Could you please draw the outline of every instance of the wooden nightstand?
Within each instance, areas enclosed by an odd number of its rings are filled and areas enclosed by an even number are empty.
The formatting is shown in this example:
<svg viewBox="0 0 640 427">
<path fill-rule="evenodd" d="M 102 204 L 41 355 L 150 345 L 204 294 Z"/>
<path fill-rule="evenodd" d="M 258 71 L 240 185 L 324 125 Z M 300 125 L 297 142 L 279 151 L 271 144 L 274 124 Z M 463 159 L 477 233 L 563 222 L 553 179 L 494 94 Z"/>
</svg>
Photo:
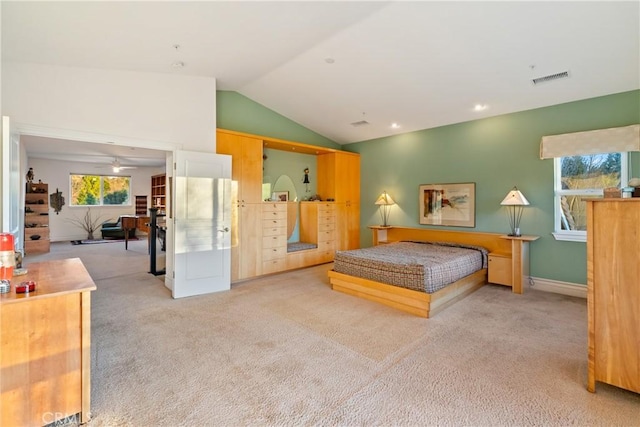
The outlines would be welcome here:
<svg viewBox="0 0 640 427">
<path fill-rule="evenodd" d="M 389 243 L 387 240 L 387 231 L 393 227 L 391 226 L 367 226 L 372 230 L 373 236 L 373 246 Z"/>
<path fill-rule="evenodd" d="M 512 254 L 511 252 L 510 281 L 505 280 L 509 277 L 508 261 L 503 254 L 495 253 L 489 255 L 489 282 L 501 284 L 511 286 L 514 293 L 523 294 L 523 286 L 524 276 L 529 276 L 529 242 L 539 239 L 539 236 L 526 235 L 520 236 L 512 236 L 504 235 L 500 237 L 511 241 Z M 492 274 L 492 261 L 496 267 L 496 271 Z M 499 281 L 493 282 L 492 277 Z"/>
<path fill-rule="evenodd" d="M 498 284 L 512 287 L 512 258 L 510 254 L 493 253 L 489 253 L 488 258 L 488 282 L 494 284 Z"/>
</svg>

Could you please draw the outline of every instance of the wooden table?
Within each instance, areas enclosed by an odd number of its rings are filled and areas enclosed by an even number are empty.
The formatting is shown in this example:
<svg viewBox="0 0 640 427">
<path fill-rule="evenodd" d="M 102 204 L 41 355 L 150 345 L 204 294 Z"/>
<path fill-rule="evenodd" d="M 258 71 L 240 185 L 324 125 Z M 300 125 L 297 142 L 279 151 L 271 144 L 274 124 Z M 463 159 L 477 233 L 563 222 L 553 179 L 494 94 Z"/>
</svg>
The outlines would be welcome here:
<svg viewBox="0 0 640 427">
<path fill-rule="evenodd" d="M 95 284 L 79 258 L 27 264 L 28 274 L 21 276 L 14 276 L 11 282 L 12 288 L 9 293 L 0 294 L 0 337 L 1 341 L 0 368 L 0 426 L 39 426 L 60 422 L 66 418 L 85 423 L 90 419 L 90 292 L 96 289 Z M 26 280 L 36 281 L 36 291 L 28 294 L 16 294 L 15 286 Z"/>
<path fill-rule="evenodd" d="M 122 227 L 124 231 L 125 246 L 125 250 L 129 249 L 128 248 L 128 244 L 129 234 L 130 230 L 136 229 L 138 217 L 134 215 L 121 215 L 121 221 Z"/>
</svg>

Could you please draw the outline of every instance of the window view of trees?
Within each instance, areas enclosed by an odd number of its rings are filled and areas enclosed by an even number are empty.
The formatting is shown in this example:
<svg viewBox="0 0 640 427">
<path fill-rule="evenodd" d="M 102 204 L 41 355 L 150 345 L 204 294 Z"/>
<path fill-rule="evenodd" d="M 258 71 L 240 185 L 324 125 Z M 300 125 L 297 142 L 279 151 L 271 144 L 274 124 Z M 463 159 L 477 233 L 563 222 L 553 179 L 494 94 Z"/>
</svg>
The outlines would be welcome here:
<svg viewBox="0 0 640 427">
<path fill-rule="evenodd" d="M 561 230 L 571 230 L 582 231 L 586 230 L 586 205 L 582 199 L 586 197 L 595 197 L 602 196 L 604 189 L 610 187 L 620 187 L 622 180 L 622 166 L 623 158 L 622 153 L 609 153 L 605 154 L 584 155 L 560 158 L 560 178 L 560 182 L 556 184 L 556 188 L 560 188 L 556 193 L 560 210 Z"/>
<path fill-rule="evenodd" d="M 621 153 L 609 153 L 607 154 L 602 154 L 583 156 L 562 157 L 561 161 L 562 189 L 603 189 L 609 187 L 619 187 L 621 180 Z"/>
<path fill-rule="evenodd" d="M 79 206 L 104 205 L 130 205 L 130 177 L 122 176 L 79 175 L 71 175 L 71 205 Z"/>
</svg>

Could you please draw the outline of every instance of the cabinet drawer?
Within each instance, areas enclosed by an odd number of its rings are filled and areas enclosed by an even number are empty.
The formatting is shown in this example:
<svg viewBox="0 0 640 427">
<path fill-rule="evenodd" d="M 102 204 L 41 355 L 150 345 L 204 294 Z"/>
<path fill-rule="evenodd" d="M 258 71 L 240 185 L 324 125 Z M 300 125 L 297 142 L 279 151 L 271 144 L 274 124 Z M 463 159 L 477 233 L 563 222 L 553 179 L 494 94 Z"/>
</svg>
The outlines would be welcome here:
<svg viewBox="0 0 640 427">
<path fill-rule="evenodd" d="M 287 220 L 284 218 L 271 218 L 269 219 L 264 219 L 262 220 L 263 228 L 264 229 L 271 227 L 285 227 L 286 229 L 287 224 Z"/>
<path fill-rule="evenodd" d="M 286 211 L 264 211 L 263 209 L 262 215 L 262 219 L 265 220 L 281 219 L 286 221 Z"/>
<path fill-rule="evenodd" d="M 489 262 L 488 271 L 488 282 L 501 285 L 512 286 L 512 272 L 511 259 L 509 256 L 498 254 L 489 254 L 488 258 Z"/>
<path fill-rule="evenodd" d="M 327 214 L 323 214 L 325 215 L 319 215 L 318 219 L 318 223 L 319 225 L 328 224 L 334 224 L 335 222 L 335 216 Z"/>
<path fill-rule="evenodd" d="M 285 247 L 286 249 L 286 239 L 287 241 L 286 235 L 280 235 L 276 236 L 273 236 L 263 237 L 263 248 L 270 248 Z"/>
<path fill-rule="evenodd" d="M 318 241 L 331 241 L 335 240 L 335 233 L 332 229 L 328 231 L 323 231 L 318 233 Z"/>
<path fill-rule="evenodd" d="M 282 247 L 267 248 L 263 248 L 263 253 L 262 251 L 263 257 L 263 261 L 274 260 L 274 259 L 283 258 L 285 257 L 287 253 L 286 246 L 280 246 Z"/>
<path fill-rule="evenodd" d="M 328 241 L 319 241 L 317 247 L 318 251 L 323 251 L 321 252 L 328 251 L 333 251 L 335 242 L 332 240 Z"/>
<path fill-rule="evenodd" d="M 286 269 L 286 258 L 278 258 L 280 259 L 275 259 L 263 262 L 262 269 L 262 274 L 267 274 L 274 273 L 282 271 Z"/>
<path fill-rule="evenodd" d="M 318 206 L 318 212 L 320 215 L 327 214 L 333 214 L 335 211 L 335 204 L 322 204 Z"/>
<path fill-rule="evenodd" d="M 321 263 L 325 263 L 334 261 L 334 259 L 335 251 L 331 250 L 326 250 L 328 251 L 323 251 L 319 252 L 318 258 L 318 262 Z"/>
<path fill-rule="evenodd" d="M 329 223 L 319 224 L 318 227 L 318 231 L 320 232 L 333 231 L 335 228 L 335 222 L 331 222 Z"/>
<path fill-rule="evenodd" d="M 263 213 L 266 212 L 286 212 L 287 210 L 287 204 L 285 203 L 267 203 L 262 205 L 262 209 Z"/>
<path fill-rule="evenodd" d="M 263 228 L 263 236 L 271 236 L 286 235 L 287 231 L 286 232 L 286 227 L 265 227 L 267 228 Z"/>
</svg>

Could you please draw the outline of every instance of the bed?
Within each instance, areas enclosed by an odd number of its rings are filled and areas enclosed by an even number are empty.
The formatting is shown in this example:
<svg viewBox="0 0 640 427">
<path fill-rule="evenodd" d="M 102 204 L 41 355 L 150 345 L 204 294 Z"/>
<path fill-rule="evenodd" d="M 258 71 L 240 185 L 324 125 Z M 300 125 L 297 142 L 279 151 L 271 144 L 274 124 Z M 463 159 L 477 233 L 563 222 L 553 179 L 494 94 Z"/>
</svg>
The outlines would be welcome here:
<svg viewBox="0 0 640 427">
<path fill-rule="evenodd" d="M 333 270 L 328 273 L 332 289 L 377 302 L 423 317 L 428 318 L 483 286 L 487 281 L 487 254 L 492 251 L 510 255 L 511 248 L 510 243 L 498 234 L 393 227 L 384 229 L 385 234 L 383 239 L 374 238 L 374 243 L 383 243 L 369 248 L 336 252 Z M 455 261 L 449 256 L 460 250 L 466 254 L 461 261 Z M 469 257 L 476 259 L 470 262 Z"/>
</svg>

